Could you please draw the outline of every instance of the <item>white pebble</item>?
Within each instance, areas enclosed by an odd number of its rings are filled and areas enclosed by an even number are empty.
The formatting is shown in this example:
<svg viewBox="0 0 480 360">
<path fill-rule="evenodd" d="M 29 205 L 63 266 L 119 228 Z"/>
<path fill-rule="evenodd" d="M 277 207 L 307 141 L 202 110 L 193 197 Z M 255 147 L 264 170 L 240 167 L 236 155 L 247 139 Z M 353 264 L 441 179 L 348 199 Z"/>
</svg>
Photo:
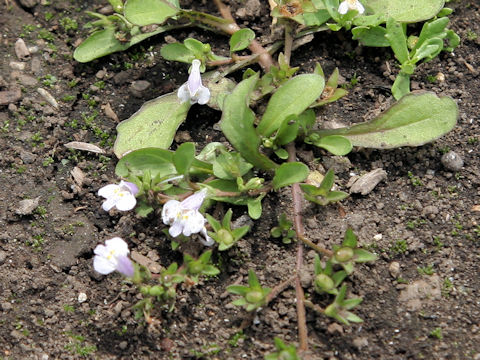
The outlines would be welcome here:
<svg viewBox="0 0 480 360">
<path fill-rule="evenodd" d="M 87 300 L 87 296 L 86 293 L 81 292 L 80 294 L 79 292 L 78 298 L 78 302 L 81 303 L 85 302 Z"/>
</svg>

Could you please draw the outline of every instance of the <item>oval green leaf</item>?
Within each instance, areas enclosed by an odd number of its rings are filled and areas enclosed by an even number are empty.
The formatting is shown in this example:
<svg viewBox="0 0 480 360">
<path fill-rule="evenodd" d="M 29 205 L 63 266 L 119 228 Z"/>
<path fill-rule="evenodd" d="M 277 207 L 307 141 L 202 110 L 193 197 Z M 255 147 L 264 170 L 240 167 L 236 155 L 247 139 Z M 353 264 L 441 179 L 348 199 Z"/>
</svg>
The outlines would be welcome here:
<svg viewBox="0 0 480 360">
<path fill-rule="evenodd" d="M 230 48 L 230 52 L 234 52 L 242 50 L 248 47 L 251 41 L 255 39 L 255 35 L 254 31 L 248 28 L 244 28 L 237 31 L 232 35 L 229 42 Z"/>
<path fill-rule="evenodd" d="M 115 171 L 116 175 L 120 177 L 126 177 L 130 174 L 137 176 L 142 176 L 146 170 L 150 171 L 152 178 L 158 175 L 161 177 L 177 173 L 173 161 L 173 152 L 167 150 L 156 148 L 147 148 L 145 149 L 137 150 L 130 153 L 121 158 L 117 164 Z"/>
<path fill-rule="evenodd" d="M 353 146 L 349 139 L 343 136 L 335 135 L 329 135 L 331 136 L 326 136 L 319 139 L 318 141 L 314 142 L 314 146 L 320 147 L 328 151 L 334 155 L 342 156 L 347 154 L 351 151 Z"/>
<path fill-rule="evenodd" d="M 134 24 L 141 26 L 156 24 L 160 24 L 169 18 L 176 15 L 179 10 L 165 0 L 128 0 L 124 8 L 124 14 L 128 21 Z"/>
<path fill-rule="evenodd" d="M 401 22 L 412 23 L 423 21 L 433 18 L 444 6 L 446 0 L 421 0 L 423 1 L 415 0 L 363 0 L 363 4 L 370 10 L 377 14 L 383 14 L 385 18 L 392 17 L 396 20 Z"/>
<path fill-rule="evenodd" d="M 275 174 L 273 180 L 273 186 L 275 190 L 292 184 L 304 181 L 307 177 L 309 173 L 309 169 L 305 164 L 298 162 L 290 162 L 288 163 L 284 163 L 279 167 L 275 170 Z"/>
<path fill-rule="evenodd" d="M 267 108 L 257 128 L 257 132 L 263 136 L 267 137 L 277 130 L 288 116 L 300 114 L 308 108 L 321 94 L 325 85 L 325 81 L 322 76 L 315 74 L 303 74 L 294 77 L 288 81 L 277 90 L 268 103 Z"/>
<path fill-rule="evenodd" d="M 458 115 L 458 106 L 451 97 L 437 97 L 435 93 L 427 92 L 425 93 L 411 93 L 405 96 L 399 101 L 378 117 L 368 122 L 341 129 L 325 130 L 316 132 L 321 136 L 330 135 L 341 135 L 349 139 L 354 146 L 386 149 L 407 146 L 419 146 L 432 141 L 449 132 L 455 126 Z"/>
<path fill-rule="evenodd" d="M 255 75 L 240 82 L 228 96 L 224 99 L 221 123 L 221 129 L 224 134 L 237 151 L 239 151 L 243 158 L 258 168 L 266 170 L 272 170 L 278 165 L 259 152 L 260 138 L 256 132 L 253 125 L 255 118 L 253 111 L 248 106 L 250 95 L 258 79 L 258 74 Z"/>
<path fill-rule="evenodd" d="M 135 113 L 128 119 L 120 123 L 117 127 L 118 134 L 114 146 L 114 154 L 119 158 L 131 151 L 143 148 L 154 147 L 165 149 L 169 147 L 173 141 L 176 131 L 181 123 L 186 119 L 187 113 L 190 106 L 190 102 L 180 103 L 176 93 L 170 93 L 147 102 Z"/>
<path fill-rule="evenodd" d="M 178 174 L 187 175 L 191 165 L 195 157 L 195 146 L 192 142 L 188 142 L 180 145 L 177 149 L 173 155 L 173 162 Z"/>
<path fill-rule="evenodd" d="M 122 43 L 115 38 L 115 27 L 108 27 L 102 30 L 97 31 L 80 44 L 75 50 L 73 56 L 76 61 L 84 63 L 118 51 L 123 51 L 131 46 L 127 43 Z"/>
</svg>

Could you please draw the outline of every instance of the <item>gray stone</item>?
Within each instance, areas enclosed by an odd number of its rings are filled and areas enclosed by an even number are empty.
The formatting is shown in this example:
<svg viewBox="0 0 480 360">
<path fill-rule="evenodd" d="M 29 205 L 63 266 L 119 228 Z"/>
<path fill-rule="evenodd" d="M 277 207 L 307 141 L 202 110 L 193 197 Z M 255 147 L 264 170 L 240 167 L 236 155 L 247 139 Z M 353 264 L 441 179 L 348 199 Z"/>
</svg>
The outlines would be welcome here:
<svg viewBox="0 0 480 360">
<path fill-rule="evenodd" d="M 18 79 L 22 85 L 27 86 L 35 86 L 38 84 L 38 80 L 35 78 L 31 76 L 23 74 L 18 75 Z"/>
<path fill-rule="evenodd" d="M 135 97 L 142 97 L 144 92 L 151 87 L 151 83 L 145 80 L 137 80 L 139 81 L 135 81 L 131 84 L 130 91 Z"/>
<path fill-rule="evenodd" d="M 16 55 L 19 60 L 24 60 L 30 57 L 30 52 L 27 47 L 23 39 L 22 40 L 21 38 L 17 40 L 15 44 L 15 51 Z"/>
<path fill-rule="evenodd" d="M 21 5 L 24 7 L 29 9 L 34 7 L 41 1 L 39 0 L 20 0 Z"/>
<path fill-rule="evenodd" d="M 41 62 L 40 58 L 37 56 L 36 56 L 32 58 L 31 63 L 31 69 L 32 73 L 36 75 L 40 75 L 42 73 Z"/>
<path fill-rule="evenodd" d="M 400 274 L 400 265 L 399 263 L 394 261 L 395 262 L 391 262 L 389 266 L 389 271 L 390 275 L 394 278 L 398 278 L 398 277 Z"/>
<path fill-rule="evenodd" d="M 0 105 L 8 105 L 11 103 L 15 103 L 21 99 L 22 97 L 22 93 L 20 89 L 13 89 L 15 90 L 0 91 Z"/>
<path fill-rule="evenodd" d="M 32 214 L 35 209 L 38 206 L 40 197 L 38 197 L 34 199 L 27 199 L 20 201 L 16 209 L 15 208 L 15 213 L 19 215 L 28 215 Z"/>
<path fill-rule="evenodd" d="M 22 150 L 20 153 L 20 157 L 25 164 L 29 164 L 33 163 L 36 159 L 37 156 L 34 154 L 27 151 Z"/>
<path fill-rule="evenodd" d="M 24 62 L 11 61 L 9 64 L 10 68 L 14 69 L 15 70 L 19 70 L 21 71 L 25 69 L 26 65 Z"/>
<path fill-rule="evenodd" d="M 441 157 L 441 161 L 445 168 L 447 169 L 455 172 L 461 170 L 464 164 L 464 162 L 461 156 L 455 152 L 453 151 L 449 151 L 449 152 L 445 154 Z"/>
<path fill-rule="evenodd" d="M 7 256 L 7 252 L 6 252 L 2 250 L 0 250 L 0 265 L 4 264 L 6 260 Z"/>
</svg>

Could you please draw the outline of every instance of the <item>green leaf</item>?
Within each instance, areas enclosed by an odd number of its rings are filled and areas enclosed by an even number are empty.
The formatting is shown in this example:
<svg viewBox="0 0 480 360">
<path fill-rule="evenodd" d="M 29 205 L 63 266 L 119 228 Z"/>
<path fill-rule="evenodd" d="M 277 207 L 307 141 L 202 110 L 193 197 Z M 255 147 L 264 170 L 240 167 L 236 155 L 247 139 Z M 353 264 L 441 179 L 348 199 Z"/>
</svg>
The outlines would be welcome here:
<svg viewBox="0 0 480 360">
<path fill-rule="evenodd" d="M 258 74 L 253 76 L 240 82 L 230 94 L 224 100 L 221 124 L 221 128 L 225 136 L 235 148 L 248 162 L 261 169 L 266 170 L 271 170 L 279 166 L 259 152 L 260 139 L 253 125 L 256 116 L 248 106 L 250 95 L 256 85 L 258 78 Z"/>
<path fill-rule="evenodd" d="M 161 24 L 169 18 L 174 16 L 179 12 L 176 8 L 168 2 L 163 0 L 128 0 L 124 7 L 124 14 L 127 20 L 136 25 L 143 26 L 153 24 Z"/>
<path fill-rule="evenodd" d="M 387 19 L 386 28 L 386 33 L 385 37 L 388 41 L 398 61 L 402 64 L 406 63 L 409 59 L 409 53 L 407 45 L 407 40 L 404 29 L 403 25 L 391 17 Z"/>
<path fill-rule="evenodd" d="M 146 170 L 150 171 L 153 178 L 157 176 L 161 177 L 177 173 L 175 167 L 173 164 L 173 153 L 167 150 L 156 148 L 146 148 L 129 153 L 119 160 L 116 166 L 115 172 L 118 177 L 126 177 L 130 174 L 137 176 L 142 176 Z"/>
<path fill-rule="evenodd" d="M 391 46 L 389 42 L 385 37 L 387 32 L 385 28 L 381 26 L 369 27 L 363 26 L 359 26 L 352 29 L 353 40 L 358 40 L 361 44 L 365 46 L 376 47 L 386 47 Z"/>
<path fill-rule="evenodd" d="M 357 244 L 357 238 L 352 229 L 350 228 L 348 228 L 345 233 L 344 240 L 342 243 L 343 246 L 352 248 L 356 248 Z"/>
<path fill-rule="evenodd" d="M 253 166 L 245 161 L 238 153 L 230 153 L 225 151 L 218 155 L 213 163 L 213 171 L 215 176 L 221 179 L 234 180 L 238 177 L 245 175 Z"/>
<path fill-rule="evenodd" d="M 366 250 L 362 249 L 354 249 L 354 261 L 357 262 L 364 262 L 375 261 L 378 257 L 374 254 Z"/>
<path fill-rule="evenodd" d="M 191 105 L 190 102 L 180 103 L 176 93 L 169 93 L 147 102 L 135 113 L 128 119 L 120 123 L 117 127 L 118 134 L 114 146 L 114 152 L 119 159 L 128 152 L 142 148 L 155 147 L 165 149 L 169 147 L 173 141 L 176 132 L 181 123 L 186 119 L 187 113 Z"/>
<path fill-rule="evenodd" d="M 230 51 L 231 53 L 242 50 L 248 47 L 252 40 L 254 40 L 255 36 L 255 35 L 254 31 L 248 28 L 244 28 L 235 32 L 231 37 L 229 43 L 230 47 Z"/>
<path fill-rule="evenodd" d="M 180 145 L 177 149 L 173 155 L 173 162 L 176 168 L 178 174 L 184 175 L 188 175 L 189 170 L 195 156 L 195 146 L 192 142 L 188 142 Z"/>
<path fill-rule="evenodd" d="M 214 232 L 218 232 L 222 227 L 222 226 L 219 221 L 214 218 L 209 214 L 207 212 L 206 217 L 208 222 L 211 226 L 214 231 Z"/>
<path fill-rule="evenodd" d="M 161 47 L 160 52 L 161 55 L 164 59 L 172 61 L 176 61 L 190 64 L 195 58 L 194 53 L 183 44 L 179 43 L 173 43 L 171 44 L 166 44 Z"/>
<path fill-rule="evenodd" d="M 272 133 L 278 129 L 286 118 L 292 115 L 298 115 L 305 111 L 322 93 L 326 82 L 322 76 L 315 74 L 303 74 L 294 77 L 281 86 L 272 96 L 269 101 L 265 112 L 257 128 L 258 133 L 266 137 L 270 136 Z"/>
<path fill-rule="evenodd" d="M 360 146 L 370 148 L 379 148 L 386 149 L 407 146 L 419 146 L 432 141 L 447 133 L 455 126 L 458 115 L 458 109 L 454 100 L 449 97 L 439 97 L 435 94 L 430 92 L 408 94 L 382 114 L 373 120 L 346 128 L 319 131 L 320 136 L 338 134 L 348 138 L 354 146 Z"/>
<path fill-rule="evenodd" d="M 409 93 L 410 93 L 410 75 L 400 72 L 397 76 L 391 89 L 392 93 L 392 94 L 396 100 L 400 100 L 401 98 Z"/>
<path fill-rule="evenodd" d="M 226 290 L 229 292 L 234 294 L 243 296 L 244 295 L 249 291 L 249 288 L 245 286 L 241 285 L 231 285 L 226 288 Z"/>
<path fill-rule="evenodd" d="M 262 213 L 262 207 L 261 200 L 263 199 L 264 195 L 265 194 L 263 194 L 254 199 L 251 198 L 247 199 L 248 214 L 252 219 L 256 220 L 260 218 Z"/>
<path fill-rule="evenodd" d="M 304 181 L 307 177 L 309 173 L 309 169 L 305 164 L 298 162 L 291 162 L 287 163 L 284 163 L 279 167 L 275 170 L 275 174 L 273 180 L 273 186 L 275 190 L 278 190 L 279 188 Z"/>
<path fill-rule="evenodd" d="M 316 146 L 324 149 L 328 151 L 334 155 L 342 156 L 348 154 L 353 148 L 352 144 L 348 138 L 342 136 L 336 135 L 331 135 L 329 136 L 321 137 L 320 139 L 312 143 Z"/>
<path fill-rule="evenodd" d="M 75 60 L 84 63 L 118 51 L 122 51 L 130 47 L 130 44 L 121 42 L 115 38 L 116 29 L 112 26 L 96 32 L 91 35 L 76 48 L 73 56 Z"/>
<path fill-rule="evenodd" d="M 443 7 L 445 3 L 445 0 L 421 0 L 423 1 L 415 0 L 364 0 L 362 3 L 376 14 L 383 14 L 386 18 L 391 17 L 400 22 L 413 23 L 427 20 L 433 18 Z"/>
</svg>

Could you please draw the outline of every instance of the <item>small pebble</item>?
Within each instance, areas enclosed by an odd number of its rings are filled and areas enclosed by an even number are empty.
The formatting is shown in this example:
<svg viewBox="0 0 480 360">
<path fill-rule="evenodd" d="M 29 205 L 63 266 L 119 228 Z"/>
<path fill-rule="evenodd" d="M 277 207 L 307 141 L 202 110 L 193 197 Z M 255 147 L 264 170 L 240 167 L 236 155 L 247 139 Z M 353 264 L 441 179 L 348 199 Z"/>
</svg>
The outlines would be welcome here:
<svg viewBox="0 0 480 360">
<path fill-rule="evenodd" d="M 46 90 L 42 88 L 38 88 L 37 91 L 51 106 L 57 109 L 58 109 L 58 104 L 54 97 Z"/>
<path fill-rule="evenodd" d="M 389 271 L 390 275 L 394 278 L 398 278 L 398 277 L 400 273 L 400 264 L 397 262 L 391 262 L 389 266 Z"/>
<path fill-rule="evenodd" d="M 151 83 L 145 80 L 137 80 L 139 81 L 135 81 L 131 84 L 130 91 L 135 97 L 141 97 L 144 92 L 151 87 Z"/>
<path fill-rule="evenodd" d="M 452 171 L 457 171 L 461 170 L 464 164 L 464 162 L 461 156 L 460 155 L 453 151 L 449 151 L 449 152 L 445 154 L 441 157 L 441 161 L 445 168 Z"/>
<path fill-rule="evenodd" d="M 23 39 L 18 39 L 15 44 L 15 52 L 18 59 L 21 60 L 27 59 L 30 55 L 30 52 L 27 47 Z"/>
<path fill-rule="evenodd" d="M 78 298 L 78 302 L 81 303 L 85 302 L 87 300 L 87 296 L 86 293 L 82 292 L 80 294 L 79 292 Z"/>
<path fill-rule="evenodd" d="M 26 65 L 25 64 L 24 62 L 11 61 L 9 64 L 10 68 L 14 69 L 15 70 L 24 70 Z"/>
<path fill-rule="evenodd" d="M 29 199 L 21 200 L 15 210 L 15 213 L 19 215 L 28 215 L 32 214 L 35 209 L 36 208 L 37 208 L 39 203 L 40 197 L 38 197 L 34 199 Z"/>
<path fill-rule="evenodd" d="M 359 178 L 351 185 L 350 192 L 353 193 L 361 193 L 362 195 L 366 195 L 372 191 L 377 185 L 379 183 L 387 178 L 387 174 L 385 170 L 380 168 L 372 171 L 364 175 Z"/>
</svg>

